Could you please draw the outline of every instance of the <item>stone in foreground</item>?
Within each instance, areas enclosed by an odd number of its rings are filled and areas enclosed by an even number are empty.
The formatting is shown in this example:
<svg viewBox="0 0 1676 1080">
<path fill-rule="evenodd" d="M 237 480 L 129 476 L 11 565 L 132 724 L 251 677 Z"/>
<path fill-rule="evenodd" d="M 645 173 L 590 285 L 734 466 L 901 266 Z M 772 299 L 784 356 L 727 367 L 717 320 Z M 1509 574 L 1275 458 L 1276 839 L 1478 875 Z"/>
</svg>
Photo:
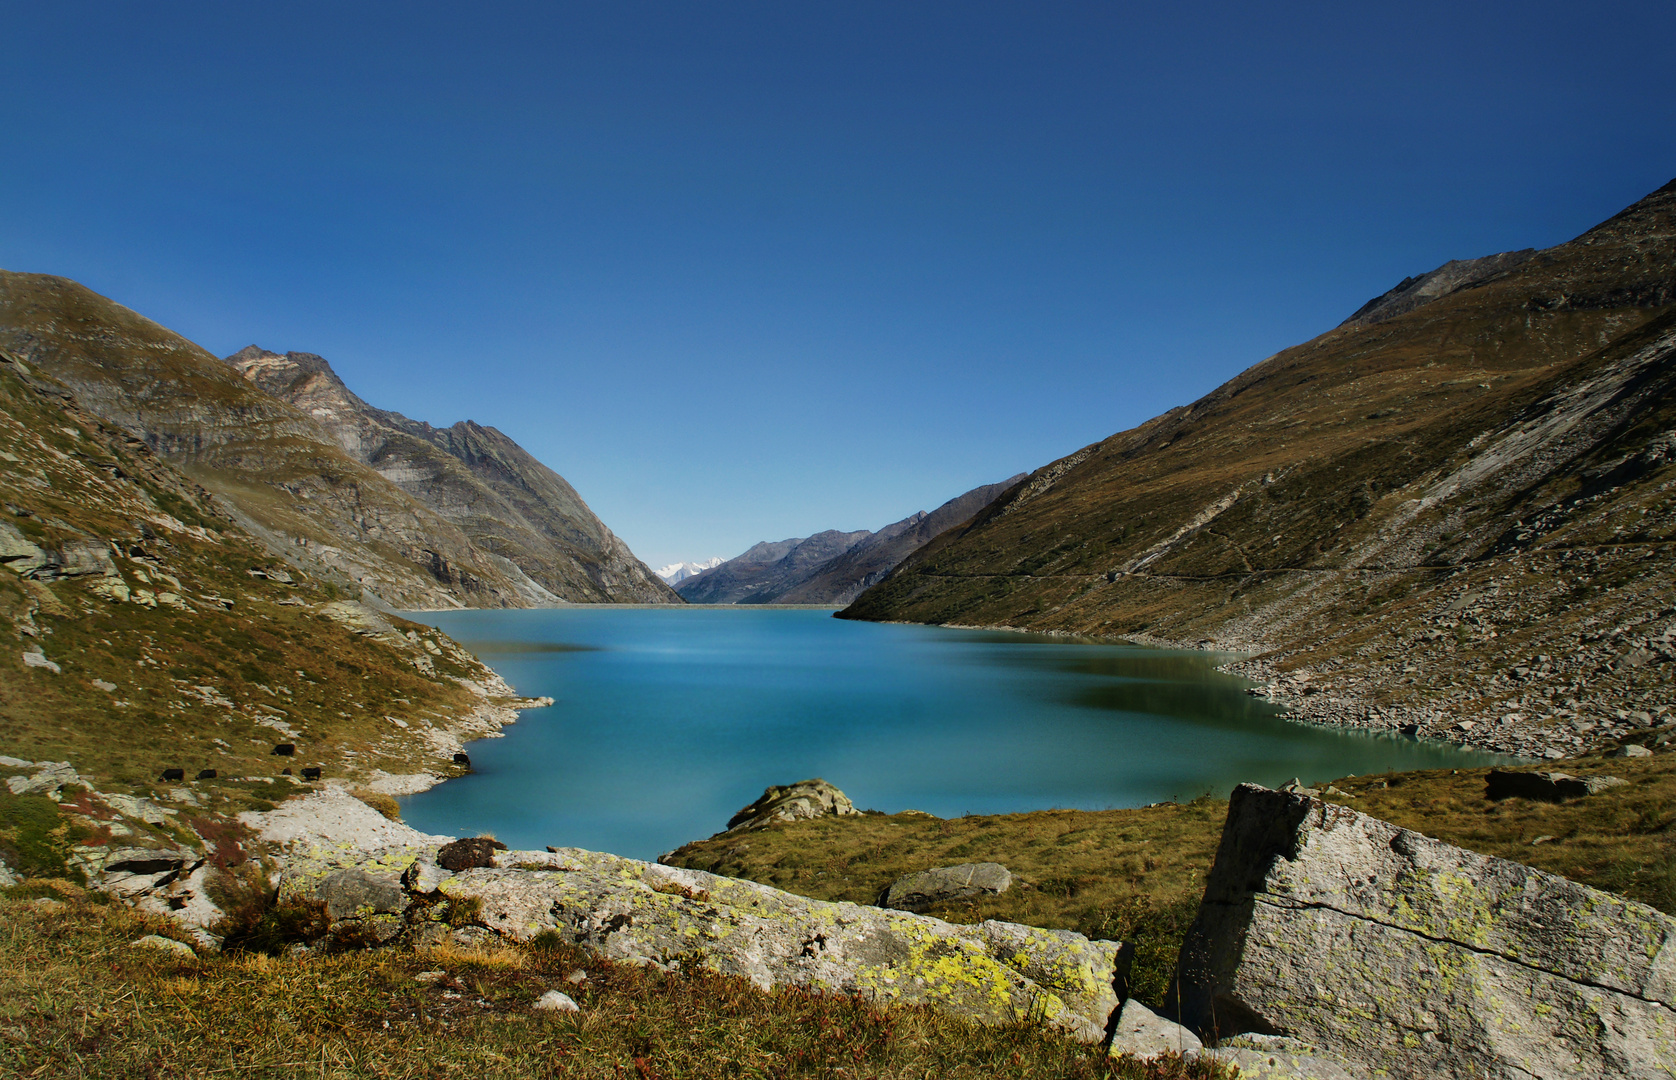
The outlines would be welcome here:
<svg viewBox="0 0 1676 1080">
<path fill-rule="evenodd" d="M 756 801 L 737 812 L 727 823 L 726 832 L 748 831 L 766 827 L 777 822 L 787 822 L 830 815 L 855 815 L 860 813 L 843 792 L 821 778 L 814 778 L 790 785 L 768 787 Z"/>
<path fill-rule="evenodd" d="M 550 990 L 545 993 L 534 1003 L 533 1008 L 538 1011 L 561 1012 L 576 1012 L 580 1011 L 577 1003 L 568 995 L 556 990 Z"/>
<path fill-rule="evenodd" d="M 327 791 L 240 818 L 275 846 L 283 869 L 281 899 L 328 894 L 352 882 L 381 892 L 398 875 L 408 898 L 401 916 L 372 910 L 389 904 L 358 904 L 357 914 L 332 926 L 344 940 L 382 941 L 393 924 L 412 941 L 508 938 L 522 942 L 551 931 L 609 960 L 667 969 L 691 965 L 746 978 L 765 989 L 788 986 L 925 1005 L 984 1024 L 1037 1019 L 1086 1042 L 1100 1043 L 1119 1000 L 1114 986 L 1126 975 L 1132 951 L 1113 941 L 995 921 L 965 927 L 917 914 L 804 898 L 759 884 L 576 849 L 494 852 L 493 865 L 451 872 L 434 863 L 447 838 L 421 834 L 341 792 Z M 459 905 L 481 924 L 453 930 L 437 919 L 471 897 L 478 903 Z"/>
<path fill-rule="evenodd" d="M 1158 1015 L 1132 997 L 1123 1004 L 1117 1023 L 1114 1027 L 1109 1049 L 1112 1055 L 1127 1054 L 1148 1058 L 1167 1052 L 1187 1053 L 1202 1050 L 1201 1039 L 1183 1026 Z"/>
<path fill-rule="evenodd" d="M 1294 1036 L 1336 1058 L 1397 1077 L 1667 1077 L 1676 1072 L 1676 921 L 1653 909 L 1519 864 L 1471 853 L 1342 807 L 1243 784 L 1235 790 L 1203 903 L 1183 947 L 1177 979 L 1184 1023 L 1209 1037 L 1247 1033 Z"/>
<path fill-rule="evenodd" d="M 880 899 L 879 906 L 897 910 L 924 912 L 939 904 L 1002 894 L 1010 887 L 1013 878 L 1007 868 L 998 863 L 986 862 L 937 868 L 903 875 L 888 887 Z"/>
</svg>

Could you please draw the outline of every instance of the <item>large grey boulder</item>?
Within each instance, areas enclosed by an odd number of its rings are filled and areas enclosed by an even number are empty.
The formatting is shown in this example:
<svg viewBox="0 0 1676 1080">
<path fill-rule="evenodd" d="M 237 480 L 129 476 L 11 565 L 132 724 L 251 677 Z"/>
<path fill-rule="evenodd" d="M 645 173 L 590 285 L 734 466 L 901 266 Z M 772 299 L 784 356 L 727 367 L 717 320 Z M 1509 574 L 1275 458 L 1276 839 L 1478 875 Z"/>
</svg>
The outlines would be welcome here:
<svg viewBox="0 0 1676 1080">
<path fill-rule="evenodd" d="M 983 1023 L 1000 1024 L 1035 1018 L 1087 1042 L 1101 1042 L 1118 1001 L 1114 984 L 1126 971 L 1130 955 L 1118 942 L 1090 940 L 1078 934 L 992 921 L 972 926 L 951 924 L 925 916 L 847 903 L 816 901 L 750 882 L 575 849 L 552 852 L 508 852 L 497 855 L 497 867 L 466 870 L 443 879 L 437 887 L 445 897 L 478 897 L 480 922 L 503 936 L 523 941 L 550 930 L 610 960 L 664 967 L 688 963 L 749 979 L 763 989 L 792 986 L 930 1006 Z"/>
<path fill-rule="evenodd" d="M 1012 877 L 1007 868 L 998 863 L 987 862 L 936 868 L 904 875 L 890 885 L 880 899 L 880 907 L 909 911 L 923 912 L 939 904 L 980 897 L 1000 895 L 1011 886 Z"/>
<path fill-rule="evenodd" d="M 242 815 L 283 864 L 282 900 L 319 895 L 326 882 L 347 868 L 403 880 L 408 897 L 406 912 L 358 919 L 364 937 L 384 941 L 383 919 L 406 926 L 403 939 L 418 945 L 483 943 L 505 937 L 525 942 L 549 930 L 607 959 L 666 968 L 689 964 L 748 978 L 762 988 L 791 986 L 927 1005 L 986 1024 L 1034 1018 L 1092 1043 L 1104 1039 L 1132 953 L 1118 942 L 1000 922 L 961 927 L 921 915 L 812 900 L 758 884 L 576 849 L 494 852 L 493 865 L 450 872 L 435 862 L 448 838 L 429 836 L 389 820 L 342 792 L 322 791 L 267 812 Z M 475 926 L 454 930 L 434 919 L 453 905 L 437 901 L 477 897 Z"/>
<path fill-rule="evenodd" d="M 815 818 L 828 815 L 855 815 L 860 813 L 843 792 L 821 778 L 814 778 L 789 785 L 768 787 L 761 797 L 735 814 L 728 822 L 726 832 L 735 832 L 759 829 L 775 823 Z"/>
<path fill-rule="evenodd" d="M 327 876 L 317 886 L 316 895 L 324 902 L 331 917 L 337 919 L 403 912 L 409 902 L 399 880 L 393 875 L 375 874 L 356 868 L 339 870 Z"/>
<path fill-rule="evenodd" d="M 1185 1023 L 1209 1038 L 1244 1033 L 1294 1036 L 1335 1058 L 1403 1077 L 1667 1077 L 1676 1071 L 1676 921 L 1651 908 L 1515 863 L 1471 853 L 1351 810 L 1302 796 L 1242 785 L 1233 793 L 1226 825 L 1200 910 L 1183 946 L 1176 982 Z"/>
</svg>

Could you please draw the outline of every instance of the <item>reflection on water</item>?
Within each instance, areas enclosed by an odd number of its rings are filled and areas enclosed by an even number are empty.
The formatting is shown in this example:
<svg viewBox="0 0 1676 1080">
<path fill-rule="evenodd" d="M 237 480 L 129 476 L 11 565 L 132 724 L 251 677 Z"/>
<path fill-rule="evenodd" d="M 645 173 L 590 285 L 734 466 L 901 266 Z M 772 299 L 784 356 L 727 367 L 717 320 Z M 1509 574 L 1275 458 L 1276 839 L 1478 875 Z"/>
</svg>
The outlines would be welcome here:
<svg viewBox="0 0 1676 1080">
<path fill-rule="evenodd" d="M 1243 780 L 1275 785 L 1295 776 L 1310 781 L 1384 770 L 1480 765 L 1495 759 L 1440 744 L 1294 723 L 1213 666 L 1227 657 L 1049 637 L 839 621 L 820 611 L 727 609 L 579 609 L 422 613 L 500 671 L 522 694 L 554 696 L 555 707 L 530 712 L 502 738 L 471 746 L 476 773 L 405 801 L 404 814 L 417 828 L 451 834 L 488 830 L 517 847 L 573 845 L 646 858 L 721 829 L 729 816 L 771 784 L 824 775 L 862 806 L 891 811 L 916 808 L 943 816 L 1059 807 L 1108 808 L 1227 791 Z"/>
</svg>

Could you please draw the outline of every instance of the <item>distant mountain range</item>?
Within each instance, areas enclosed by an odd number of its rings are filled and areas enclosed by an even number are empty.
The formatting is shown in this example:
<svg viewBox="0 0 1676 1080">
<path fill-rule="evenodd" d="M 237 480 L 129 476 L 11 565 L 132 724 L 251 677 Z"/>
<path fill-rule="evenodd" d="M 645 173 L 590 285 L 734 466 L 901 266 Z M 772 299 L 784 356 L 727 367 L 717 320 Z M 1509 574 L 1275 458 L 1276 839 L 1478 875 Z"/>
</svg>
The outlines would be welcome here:
<svg viewBox="0 0 1676 1080">
<path fill-rule="evenodd" d="M 673 586 L 702 572 L 720 565 L 725 562 L 719 555 L 703 562 L 683 561 L 663 567 L 654 572 L 667 584 Z"/>
<path fill-rule="evenodd" d="M 922 511 L 873 532 L 827 530 L 808 537 L 758 543 L 741 555 L 676 582 L 676 591 L 688 602 L 702 604 L 751 604 L 774 603 L 847 604 L 869 586 L 883 579 L 900 562 L 940 533 L 967 521 L 1024 476 L 1020 474 L 1006 481 L 973 489 L 928 513 Z"/>
<path fill-rule="evenodd" d="M 0 271 L 0 347 L 65 385 L 90 412 L 128 432 L 212 493 L 219 507 L 284 561 L 338 586 L 400 608 L 523 607 L 566 601 L 675 601 L 677 597 L 598 520 L 566 482 L 496 430 L 467 422 L 441 430 L 371 407 L 347 390 L 322 358 L 303 353 L 275 354 L 251 347 L 224 362 L 183 337 L 66 278 Z"/>
</svg>

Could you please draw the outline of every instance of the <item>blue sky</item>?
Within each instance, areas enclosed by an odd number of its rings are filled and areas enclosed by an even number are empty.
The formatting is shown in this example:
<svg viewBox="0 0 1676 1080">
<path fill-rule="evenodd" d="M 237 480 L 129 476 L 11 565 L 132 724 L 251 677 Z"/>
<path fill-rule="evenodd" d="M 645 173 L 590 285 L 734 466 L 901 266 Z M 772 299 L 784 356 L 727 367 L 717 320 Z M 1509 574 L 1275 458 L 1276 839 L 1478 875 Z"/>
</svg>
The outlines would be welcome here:
<svg viewBox="0 0 1676 1080">
<path fill-rule="evenodd" d="M 7 63 L 0 103 L 0 267 L 71 276 L 224 355 L 248 344 L 321 353 L 370 402 L 442 425 L 466 417 L 501 428 L 572 481 L 600 516 L 653 566 L 829 528 L 875 528 L 983 483 L 1031 469 L 1201 394 L 1254 362 L 1336 324 L 1369 297 L 1444 260 L 1564 241 L 1676 176 L 1676 4 L 1664 3 L 1291 5 L 1076 3 L 92 4 L 1 4 Z"/>
</svg>

